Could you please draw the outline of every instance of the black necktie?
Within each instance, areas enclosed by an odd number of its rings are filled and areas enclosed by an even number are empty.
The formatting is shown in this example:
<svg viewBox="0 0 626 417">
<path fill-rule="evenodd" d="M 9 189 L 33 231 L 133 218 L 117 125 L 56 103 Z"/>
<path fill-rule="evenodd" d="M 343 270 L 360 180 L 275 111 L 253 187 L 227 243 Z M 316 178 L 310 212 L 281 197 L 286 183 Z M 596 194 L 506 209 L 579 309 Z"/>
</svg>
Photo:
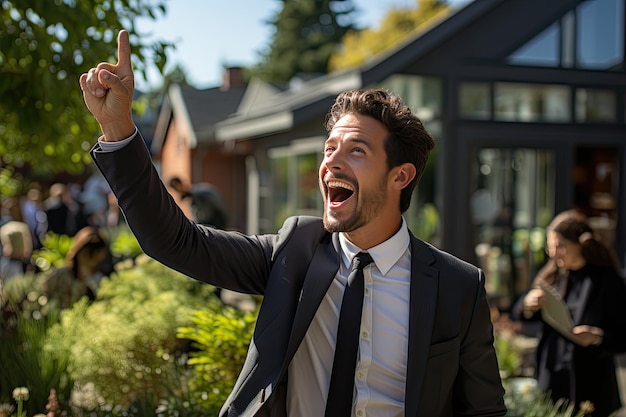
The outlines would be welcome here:
<svg viewBox="0 0 626 417">
<path fill-rule="evenodd" d="M 340 313 L 332 372 L 326 406 L 325 417 L 349 417 L 351 413 L 354 385 L 354 379 L 359 341 L 360 326 L 364 292 L 364 284 L 363 269 L 373 260 L 367 252 L 360 252 L 353 258 L 352 267 L 344 293 Z"/>
</svg>

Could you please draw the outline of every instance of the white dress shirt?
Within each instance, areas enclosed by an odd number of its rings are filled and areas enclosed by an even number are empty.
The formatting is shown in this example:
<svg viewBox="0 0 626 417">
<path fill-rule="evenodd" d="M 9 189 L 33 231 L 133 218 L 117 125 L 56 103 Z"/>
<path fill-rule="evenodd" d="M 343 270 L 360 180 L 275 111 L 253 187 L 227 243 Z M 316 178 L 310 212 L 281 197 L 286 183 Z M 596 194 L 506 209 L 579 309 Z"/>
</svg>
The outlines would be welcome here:
<svg viewBox="0 0 626 417">
<path fill-rule="evenodd" d="M 360 333 L 359 352 L 355 375 L 355 390 L 353 416 L 401 417 L 404 411 L 406 372 L 407 361 L 410 288 L 410 237 L 404 218 L 401 228 L 394 236 L 381 244 L 368 250 L 374 261 L 364 269 L 365 291 Z M 339 270 L 320 305 L 308 330 L 289 367 L 288 376 L 287 408 L 289 417 L 323 417 L 330 381 L 339 315 L 343 293 L 350 270 L 351 259 L 361 250 L 340 234 L 341 256 L 342 261 Z"/>
<path fill-rule="evenodd" d="M 113 142 L 104 142 L 104 136 L 98 137 L 98 143 L 100 147 L 103 152 L 112 152 L 120 149 L 126 146 L 135 136 L 138 132 L 137 128 L 135 128 L 135 132 L 129 137 L 125 139 L 119 141 Z"/>
</svg>

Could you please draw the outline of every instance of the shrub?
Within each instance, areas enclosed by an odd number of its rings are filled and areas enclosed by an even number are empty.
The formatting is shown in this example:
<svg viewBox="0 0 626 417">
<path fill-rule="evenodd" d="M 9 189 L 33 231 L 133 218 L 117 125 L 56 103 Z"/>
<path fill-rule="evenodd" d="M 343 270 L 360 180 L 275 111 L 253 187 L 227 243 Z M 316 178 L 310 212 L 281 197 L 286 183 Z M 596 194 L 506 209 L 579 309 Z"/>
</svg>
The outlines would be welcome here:
<svg viewBox="0 0 626 417">
<path fill-rule="evenodd" d="M 214 306 L 194 312 L 192 318 L 193 326 L 180 327 L 177 337 L 191 340 L 192 351 L 188 363 L 193 366 L 194 372 L 189 382 L 189 386 L 192 393 L 191 412 L 196 411 L 200 415 L 217 415 L 228 395 L 243 365 L 253 331 L 256 318 L 256 312 L 242 311 L 229 306 Z"/>
<path fill-rule="evenodd" d="M 52 354 L 69 358 L 68 369 L 71 376 L 82 390 L 75 400 L 78 406 L 86 408 L 126 409 L 141 404 L 153 410 L 166 393 L 164 386 L 167 382 L 178 381 L 180 371 L 177 361 L 185 354 L 186 346 L 181 340 L 176 339 L 176 329 L 189 323 L 191 312 L 203 306 L 219 303 L 210 286 L 196 282 L 146 257 L 141 257 L 132 269 L 123 270 L 102 281 L 98 294 L 98 299 L 90 304 L 84 299 L 63 312 L 60 323 L 50 329 L 45 349 Z M 169 388 L 174 388 L 181 383 L 177 382 Z"/>
</svg>

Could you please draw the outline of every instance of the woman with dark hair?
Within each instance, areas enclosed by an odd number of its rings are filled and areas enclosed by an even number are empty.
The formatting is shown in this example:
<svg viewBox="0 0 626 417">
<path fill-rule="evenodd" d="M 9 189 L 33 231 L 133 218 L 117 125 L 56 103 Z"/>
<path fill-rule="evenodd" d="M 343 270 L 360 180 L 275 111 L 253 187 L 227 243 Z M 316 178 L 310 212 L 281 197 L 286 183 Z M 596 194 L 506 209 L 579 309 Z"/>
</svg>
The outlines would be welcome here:
<svg viewBox="0 0 626 417">
<path fill-rule="evenodd" d="M 610 251 L 597 239 L 593 230 L 580 215 L 570 210 L 557 216 L 547 229 L 547 244 L 550 260 L 534 280 L 533 287 L 521 300 L 522 317 L 527 320 L 538 320 L 542 318 L 541 310 L 546 304 L 548 290 L 564 301 L 573 321 L 571 332 L 559 332 L 544 321 L 537 351 L 537 364 L 536 375 L 540 388 L 551 395 L 552 400 L 567 399 L 577 407 L 584 401 L 591 401 L 595 410 L 591 415 L 604 417 L 621 407 L 614 360 L 614 354 L 626 351 L 626 286 L 613 261 Z"/>
<path fill-rule="evenodd" d="M 71 247 L 66 255 L 66 263 L 64 267 L 54 270 L 47 278 L 44 284 L 44 289 L 50 298 L 58 301 L 60 308 L 68 308 L 85 295 L 91 300 L 95 299 L 100 282 L 103 277 L 109 275 L 113 270 L 109 267 L 102 267 L 111 256 L 108 243 L 96 228 L 88 226 L 83 228 L 74 236 Z"/>
</svg>

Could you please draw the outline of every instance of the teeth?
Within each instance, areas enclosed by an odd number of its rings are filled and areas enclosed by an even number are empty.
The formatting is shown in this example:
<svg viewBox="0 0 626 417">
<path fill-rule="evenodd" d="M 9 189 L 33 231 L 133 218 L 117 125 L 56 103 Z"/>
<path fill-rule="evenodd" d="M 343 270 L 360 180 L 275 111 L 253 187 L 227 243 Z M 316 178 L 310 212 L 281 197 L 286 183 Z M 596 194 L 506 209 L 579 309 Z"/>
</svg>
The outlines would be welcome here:
<svg viewBox="0 0 626 417">
<path fill-rule="evenodd" d="M 354 191 L 354 188 L 350 185 L 343 182 L 337 181 L 328 181 L 327 184 L 328 187 L 337 188 L 343 188 L 352 191 Z"/>
</svg>

